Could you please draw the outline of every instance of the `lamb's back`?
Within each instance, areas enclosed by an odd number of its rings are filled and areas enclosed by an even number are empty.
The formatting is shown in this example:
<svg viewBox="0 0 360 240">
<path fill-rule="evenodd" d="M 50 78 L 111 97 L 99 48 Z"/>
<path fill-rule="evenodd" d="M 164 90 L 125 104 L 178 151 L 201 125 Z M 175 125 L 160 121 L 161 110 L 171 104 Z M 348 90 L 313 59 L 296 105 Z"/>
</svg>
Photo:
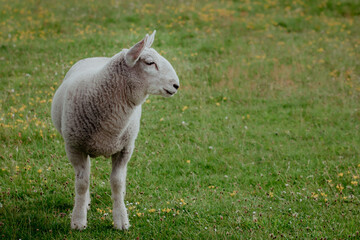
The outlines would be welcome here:
<svg viewBox="0 0 360 240">
<path fill-rule="evenodd" d="M 64 81 L 71 80 L 69 81 L 74 80 L 88 76 L 90 76 L 99 71 L 110 61 L 110 58 L 104 57 L 95 57 L 93 58 L 88 58 L 80 60 L 73 65 L 70 69 L 65 76 Z"/>
</svg>

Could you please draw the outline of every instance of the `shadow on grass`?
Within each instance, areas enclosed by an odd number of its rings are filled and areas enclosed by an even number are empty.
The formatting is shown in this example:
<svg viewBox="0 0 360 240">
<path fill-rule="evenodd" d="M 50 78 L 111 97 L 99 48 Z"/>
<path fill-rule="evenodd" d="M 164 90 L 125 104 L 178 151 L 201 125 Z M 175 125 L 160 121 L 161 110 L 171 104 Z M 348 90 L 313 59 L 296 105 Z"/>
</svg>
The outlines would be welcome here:
<svg viewBox="0 0 360 240">
<path fill-rule="evenodd" d="M 33 199 L 27 196 L 27 201 L 23 198 L 13 198 L 12 205 L 10 206 L 4 206 L 0 210 L 0 222 L 2 223 L 0 226 L 0 235 L 2 239 L 72 239 L 87 238 L 87 236 L 98 236 L 100 239 L 105 232 L 107 236 L 120 237 L 127 234 L 127 232 L 119 231 L 113 228 L 111 215 L 104 221 L 95 213 L 96 211 L 94 205 L 88 213 L 88 228 L 83 231 L 78 231 L 72 230 L 70 226 L 71 218 L 71 213 L 73 205 L 73 199 L 66 199 L 65 196 L 58 195 L 56 196 L 44 196 L 40 199 Z"/>
</svg>

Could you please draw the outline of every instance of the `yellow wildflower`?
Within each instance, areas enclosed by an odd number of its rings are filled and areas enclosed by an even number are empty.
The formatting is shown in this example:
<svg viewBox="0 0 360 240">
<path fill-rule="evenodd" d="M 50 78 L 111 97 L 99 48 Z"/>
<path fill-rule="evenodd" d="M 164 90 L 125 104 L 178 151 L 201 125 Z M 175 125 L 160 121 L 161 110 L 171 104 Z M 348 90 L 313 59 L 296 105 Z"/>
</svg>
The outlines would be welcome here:
<svg viewBox="0 0 360 240">
<path fill-rule="evenodd" d="M 332 70 L 334 71 L 330 72 L 330 76 L 335 77 L 337 76 L 337 70 Z"/>
<path fill-rule="evenodd" d="M 341 192 L 344 188 L 341 184 L 337 184 L 336 188 Z"/>
<path fill-rule="evenodd" d="M 182 199 L 180 199 L 181 203 L 184 205 L 188 204 Z"/>
<path fill-rule="evenodd" d="M 165 212 L 168 213 L 172 210 L 169 208 L 165 208 L 161 210 L 163 211 L 161 212 Z"/>
<path fill-rule="evenodd" d="M 314 198 L 318 198 L 319 195 L 313 192 L 312 193 L 312 197 Z"/>
</svg>

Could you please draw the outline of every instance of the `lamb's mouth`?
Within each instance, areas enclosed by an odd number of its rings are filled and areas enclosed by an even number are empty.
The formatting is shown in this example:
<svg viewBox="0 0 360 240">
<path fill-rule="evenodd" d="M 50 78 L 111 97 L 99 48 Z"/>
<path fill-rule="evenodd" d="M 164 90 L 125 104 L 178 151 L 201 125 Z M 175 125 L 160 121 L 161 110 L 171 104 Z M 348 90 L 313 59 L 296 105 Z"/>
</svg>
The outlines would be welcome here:
<svg viewBox="0 0 360 240">
<path fill-rule="evenodd" d="M 172 92 L 168 90 L 167 91 L 164 87 L 165 92 L 169 94 L 170 95 L 174 95 L 175 93 L 176 92 Z"/>
</svg>

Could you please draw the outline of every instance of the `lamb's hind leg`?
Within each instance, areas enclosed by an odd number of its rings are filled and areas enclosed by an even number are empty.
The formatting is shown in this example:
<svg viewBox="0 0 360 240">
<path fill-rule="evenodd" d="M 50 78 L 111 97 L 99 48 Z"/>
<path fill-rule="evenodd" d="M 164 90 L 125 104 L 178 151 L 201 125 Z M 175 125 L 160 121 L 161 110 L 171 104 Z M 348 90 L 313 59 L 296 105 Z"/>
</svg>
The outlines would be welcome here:
<svg viewBox="0 0 360 240">
<path fill-rule="evenodd" d="M 90 166 L 90 160 L 89 156 L 70 147 L 66 147 L 66 152 L 68 157 L 74 168 L 75 172 L 75 203 L 74 208 L 72 214 L 71 225 L 72 229 L 82 230 L 86 228 L 87 218 L 87 212 L 90 202 L 89 186 Z"/>
<path fill-rule="evenodd" d="M 127 164 L 132 154 L 133 148 L 126 148 L 112 156 L 112 163 L 111 184 L 113 203 L 113 214 L 114 228 L 122 230 L 127 230 L 130 226 L 128 218 L 127 210 L 124 203 L 124 199 L 126 192 L 126 178 Z"/>
</svg>

